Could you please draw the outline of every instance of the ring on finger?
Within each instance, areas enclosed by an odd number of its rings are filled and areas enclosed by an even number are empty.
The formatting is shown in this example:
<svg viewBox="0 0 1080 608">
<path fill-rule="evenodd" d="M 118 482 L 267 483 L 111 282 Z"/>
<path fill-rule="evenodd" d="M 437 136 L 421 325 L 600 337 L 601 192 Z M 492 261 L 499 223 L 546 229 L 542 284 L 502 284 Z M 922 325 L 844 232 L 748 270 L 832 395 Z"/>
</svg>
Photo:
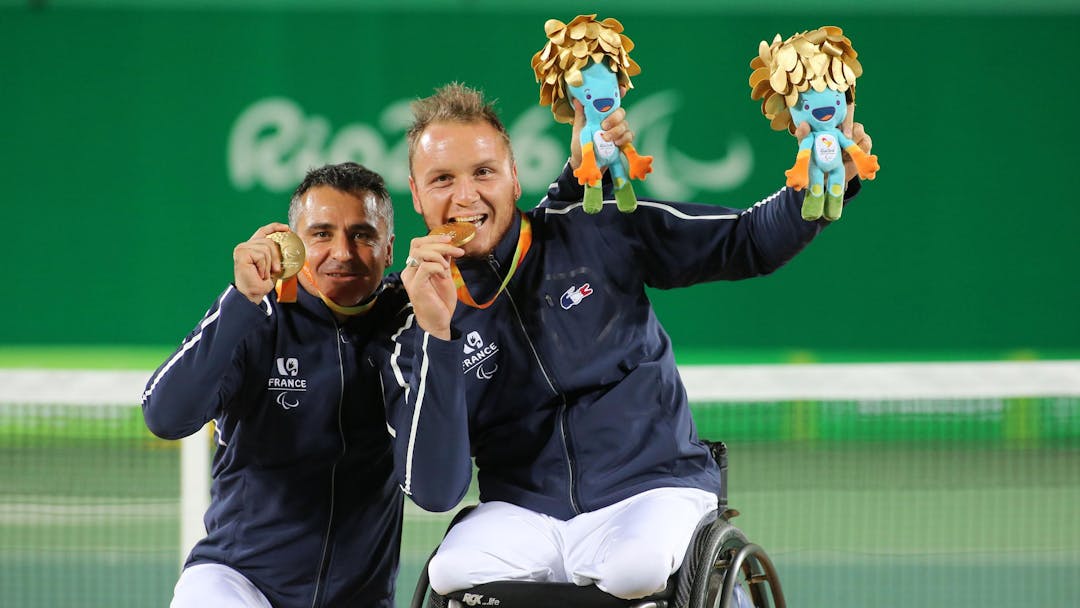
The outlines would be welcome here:
<svg viewBox="0 0 1080 608">
<path fill-rule="evenodd" d="M 406 259 L 405 264 L 408 267 L 419 267 L 421 262 L 412 256 L 408 256 Z"/>
</svg>

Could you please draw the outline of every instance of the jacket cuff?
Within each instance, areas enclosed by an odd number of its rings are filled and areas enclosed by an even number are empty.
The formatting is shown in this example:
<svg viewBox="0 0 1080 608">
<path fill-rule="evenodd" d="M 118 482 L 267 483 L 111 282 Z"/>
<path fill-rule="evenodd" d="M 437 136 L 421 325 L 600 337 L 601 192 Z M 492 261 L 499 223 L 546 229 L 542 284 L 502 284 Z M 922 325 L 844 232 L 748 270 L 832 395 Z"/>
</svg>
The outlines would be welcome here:
<svg viewBox="0 0 1080 608">
<path fill-rule="evenodd" d="M 583 201 L 585 189 L 574 175 L 569 158 L 564 165 L 562 172 L 549 187 L 547 194 L 549 200 L 568 202 Z M 603 200 L 610 200 L 614 198 L 614 185 L 611 171 L 604 171 L 601 182 Z"/>
<path fill-rule="evenodd" d="M 444 340 L 432 334 L 429 334 L 428 347 L 429 352 L 433 352 L 439 355 L 448 355 L 459 354 L 463 352 L 463 345 L 462 334 L 456 327 L 450 326 L 451 338 L 448 340 Z"/>
<path fill-rule="evenodd" d="M 551 200 L 564 201 L 579 201 L 583 199 L 584 195 L 584 187 L 580 185 L 573 173 L 569 158 L 564 165 L 562 172 L 549 187 L 547 194 L 547 198 Z"/>
<path fill-rule="evenodd" d="M 222 301 L 219 311 L 222 317 L 227 317 L 230 321 L 227 326 L 251 329 L 256 325 L 266 320 L 274 314 L 273 297 L 273 292 L 264 297 L 260 303 L 256 304 L 252 302 L 231 283 Z"/>
</svg>

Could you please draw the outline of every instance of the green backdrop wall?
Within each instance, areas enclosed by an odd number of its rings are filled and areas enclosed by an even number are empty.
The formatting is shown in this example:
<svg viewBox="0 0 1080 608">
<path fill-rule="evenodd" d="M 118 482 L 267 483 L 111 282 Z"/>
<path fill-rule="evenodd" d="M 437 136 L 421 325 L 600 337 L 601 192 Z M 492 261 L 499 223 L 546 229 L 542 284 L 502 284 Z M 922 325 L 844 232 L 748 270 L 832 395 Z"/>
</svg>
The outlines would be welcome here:
<svg viewBox="0 0 1080 608">
<path fill-rule="evenodd" d="M 513 135 L 527 201 L 537 200 L 567 155 L 568 130 L 540 106 L 528 59 L 544 43 L 543 20 L 572 18 L 577 11 L 563 2 L 550 9 L 482 10 L 484 3 L 362 10 L 335 8 L 295 10 L 274 2 L 262 10 L 158 10 L 0 7 L 0 165 L 7 232 L 0 344 L 176 344 L 231 278 L 231 249 L 264 222 L 284 219 L 289 192 L 308 166 L 353 158 L 385 174 L 395 197 L 399 253 L 421 229 L 408 198 L 403 138 L 409 101 L 452 79 L 480 86 L 496 98 Z M 1080 157 L 1072 137 L 1070 106 L 1080 93 L 1075 64 L 1080 48 L 1080 16 L 1068 2 L 1031 12 L 988 11 L 856 12 L 851 2 L 816 12 L 765 11 L 651 10 L 639 2 L 600 13 L 622 18 L 643 70 L 627 103 L 641 151 L 655 155 L 657 171 L 638 189 L 641 196 L 748 206 L 779 187 L 796 151 L 792 138 L 770 130 L 746 84 L 757 41 L 829 23 L 844 26 L 864 62 L 857 116 L 871 133 L 883 168 L 839 221 L 794 262 L 771 277 L 654 294 L 658 311 L 678 346 L 691 349 L 1080 350 L 1080 321 L 1077 314 L 1080 208 L 1073 193 Z"/>
</svg>

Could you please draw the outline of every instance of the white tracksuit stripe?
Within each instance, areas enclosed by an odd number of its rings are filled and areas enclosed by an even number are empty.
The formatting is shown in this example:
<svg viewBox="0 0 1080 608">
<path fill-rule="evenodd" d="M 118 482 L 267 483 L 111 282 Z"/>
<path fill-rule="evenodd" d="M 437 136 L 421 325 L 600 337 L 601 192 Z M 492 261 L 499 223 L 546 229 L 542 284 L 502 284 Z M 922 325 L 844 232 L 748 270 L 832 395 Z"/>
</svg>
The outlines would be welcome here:
<svg viewBox="0 0 1080 608">
<path fill-rule="evenodd" d="M 406 454 L 405 475 L 403 489 L 406 494 L 411 494 L 412 471 L 413 457 L 417 432 L 422 406 L 426 391 L 427 374 L 429 367 L 429 361 L 427 351 L 427 347 L 430 335 L 424 331 L 422 350 L 422 360 L 420 370 L 420 378 L 409 436 L 409 441 Z"/>
<path fill-rule="evenodd" d="M 154 389 L 161 379 L 175 364 L 184 354 L 190 350 L 200 341 L 205 329 L 219 318 L 222 305 L 224 300 L 234 288 L 231 284 L 218 301 L 218 305 L 216 310 L 205 318 L 200 324 L 198 333 L 183 344 L 179 350 L 169 360 L 153 377 L 149 387 L 144 391 L 141 402 L 145 403 L 147 398 L 151 395 Z"/>
<path fill-rule="evenodd" d="M 391 340 L 395 345 L 394 351 L 390 360 L 391 367 L 399 386 L 405 389 L 405 396 L 407 401 L 409 393 L 409 387 L 405 380 L 398 364 L 398 360 L 401 352 L 401 345 L 398 340 L 402 333 L 411 327 L 414 319 L 414 315 L 410 314 L 398 331 L 391 336 Z"/>
<path fill-rule="evenodd" d="M 683 212 L 669 205 L 651 201 L 637 201 L 639 206 L 656 208 L 666 212 L 678 218 L 688 220 L 730 220 L 737 219 L 740 215 L 751 212 L 756 208 L 777 199 L 785 189 L 782 189 L 757 202 L 749 208 L 739 213 L 719 214 L 694 216 Z M 548 215 L 564 215 L 583 206 L 583 203 L 576 203 L 563 208 L 545 208 L 544 212 Z M 615 200 L 605 200 L 603 204 L 614 204 Z"/>
</svg>

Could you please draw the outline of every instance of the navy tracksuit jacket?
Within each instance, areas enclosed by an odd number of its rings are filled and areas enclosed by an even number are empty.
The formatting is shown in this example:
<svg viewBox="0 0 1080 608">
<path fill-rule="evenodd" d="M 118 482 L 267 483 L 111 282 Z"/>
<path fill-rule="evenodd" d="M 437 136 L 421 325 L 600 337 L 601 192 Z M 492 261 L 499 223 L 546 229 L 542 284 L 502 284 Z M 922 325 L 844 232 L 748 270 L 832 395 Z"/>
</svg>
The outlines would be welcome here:
<svg viewBox="0 0 1080 608">
<path fill-rule="evenodd" d="M 667 289 L 713 280 L 734 280 L 768 274 L 786 263 L 819 233 L 826 221 L 806 222 L 800 216 L 803 195 L 786 188 L 744 211 L 708 205 L 641 201 L 635 213 L 623 214 L 609 201 L 597 216 L 585 215 L 579 202 L 583 191 L 567 168 L 538 207 L 524 213 L 532 225 L 532 246 L 504 293 L 485 311 L 458 303 L 453 326 L 463 337 L 459 372 L 465 383 L 467 405 L 447 400 L 443 409 L 424 407 L 417 416 L 408 492 L 419 506 L 435 511 L 450 509 L 461 499 L 469 482 L 468 453 L 475 457 L 482 501 L 505 501 L 562 519 L 604 507 L 647 490 L 662 487 L 692 487 L 714 492 L 719 490 L 719 470 L 697 435 L 668 336 L 660 325 L 645 292 L 645 286 Z M 495 294 L 511 264 L 521 225 L 516 221 L 490 257 L 458 264 L 474 300 L 484 302 Z M 856 181 L 848 188 L 851 196 L 859 189 Z"/>
<path fill-rule="evenodd" d="M 424 403 L 461 394 L 456 362 L 446 374 L 437 362 L 453 360 L 461 342 L 426 341 L 426 334 L 415 329 L 403 288 L 389 280 L 369 313 L 339 324 L 322 301 L 300 288 L 296 304 L 279 304 L 272 293 L 258 306 L 230 286 L 179 348 L 152 376 L 142 398 L 147 426 L 159 437 L 178 438 L 192 434 L 215 419 L 217 447 L 213 462 L 212 502 L 204 518 L 208 534 L 193 549 L 186 564 L 220 563 L 238 570 L 258 587 L 275 607 L 325 607 L 392 608 L 398 561 L 403 506 L 392 446 L 393 418 L 405 409 L 403 385 L 425 386 L 427 379 L 448 389 L 429 393 Z M 407 365 L 391 367 L 401 328 L 411 328 L 423 354 L 432 353 L 434 362 L 412 361 L 413 353 L 406 348 Z"/>
</svg>

